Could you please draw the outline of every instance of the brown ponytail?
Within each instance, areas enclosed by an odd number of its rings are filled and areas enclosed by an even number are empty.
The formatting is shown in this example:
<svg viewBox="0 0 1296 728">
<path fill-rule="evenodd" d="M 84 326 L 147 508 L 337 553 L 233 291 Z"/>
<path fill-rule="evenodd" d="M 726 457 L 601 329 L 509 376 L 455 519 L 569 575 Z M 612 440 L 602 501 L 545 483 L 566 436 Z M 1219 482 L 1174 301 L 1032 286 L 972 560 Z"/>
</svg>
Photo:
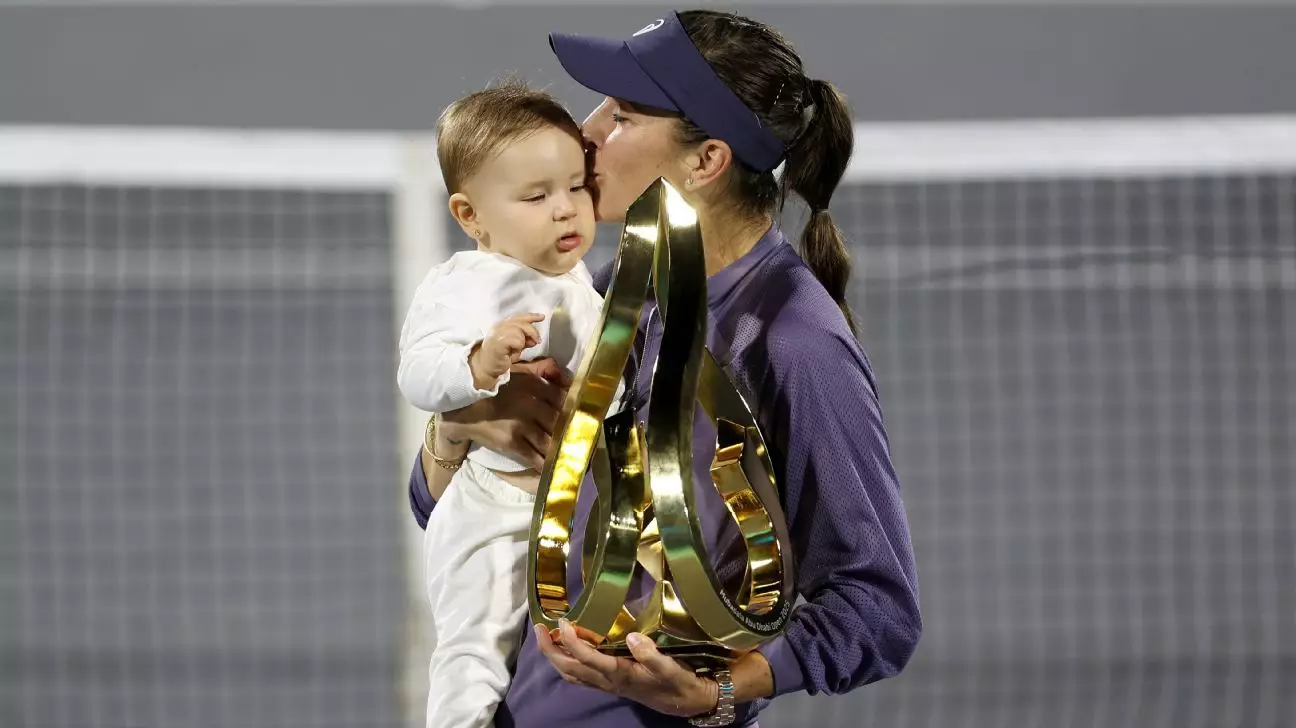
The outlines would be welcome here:
<svg viewBox="0 0 1296 728">
<path fill-rule="evenodd" d="M 794 191 L 805 200 L 811 212 L 801 238 L 801 256 L 842 310 L 852 331 L 856 332 L 855 320 L 846 297 L 851 268 L 849 253 L 842 233 L 833 220 L 828 209 L 832 195 L 843 177 L 853 150 L 853 120 L 845 99 L 832 84 L 821 80 L 807 80 L 808 104 L 805 110 L 808 123 L 805 131 L 789 150 L 782 181 L 784 189 Z"/>
<path fill-rule="evenodd" d="M 844 313 L 853 333 L 857 330 L 846 297 L 851 264 L 843 236 L 827 211 L 831 197 L 845 173 L 853 148 L 853 120 L 845 99 L 831 83 L 806 78 L 801 60 L 788 41 L 767 25 L 731 13 L 706 10 L 691 10 L 678 13 L 686 32 L 720 79 L 755 113 L 759 120 L 789 146 L 781 182 L 771 172 L 754 170 L 740 163 L 734 165 L 733 200 L 742 211 L 760 214 L 778 214 L 790 190 L 805 199 L 812 212 L 802 236 L 801 256 Z M 681 145 L 696 144 L 710 137 L 686 119 L 681 119 L 678 140 Z"/>
</svg>

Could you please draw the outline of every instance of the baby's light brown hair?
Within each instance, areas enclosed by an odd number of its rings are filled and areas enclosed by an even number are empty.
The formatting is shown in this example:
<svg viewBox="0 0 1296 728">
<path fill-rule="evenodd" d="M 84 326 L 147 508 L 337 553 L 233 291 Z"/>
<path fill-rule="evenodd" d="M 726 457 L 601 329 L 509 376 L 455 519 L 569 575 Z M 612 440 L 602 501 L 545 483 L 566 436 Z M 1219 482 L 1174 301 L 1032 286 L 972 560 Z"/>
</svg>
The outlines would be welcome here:
<svg viewBox="0 0 1296 728">
<path fill-rule="evenodd" d="M 468 95 L 451 104 L 441 115 L 436 126 L 438 159 L 445 185 L 449 194 L 461 193 L 463 184 L 508 144 L 533 133 L 549 128 L 557 128 L 571 133 L 579 143 L 582 139 L 579 126 L 564 107 L 549 94 L 532 89 L 520 81 L 508 80 L 497 85 Z"/>
</svg>

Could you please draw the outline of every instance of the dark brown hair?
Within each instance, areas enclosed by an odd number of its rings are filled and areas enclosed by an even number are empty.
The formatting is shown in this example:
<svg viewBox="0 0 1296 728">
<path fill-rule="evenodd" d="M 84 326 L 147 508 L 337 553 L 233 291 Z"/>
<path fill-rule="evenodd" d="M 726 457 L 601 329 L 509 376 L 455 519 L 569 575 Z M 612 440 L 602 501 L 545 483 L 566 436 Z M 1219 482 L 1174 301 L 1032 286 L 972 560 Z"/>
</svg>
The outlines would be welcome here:
<svg viewBox="0 0 1296 728">
<path fill-rule="evenodd" d="M 532 89 L 518 80 L 507 80 L 489 88 L 465 96 L 447 107 L 440 117 L 436 126 L 438 159 L 446 188 L 451 195 L 460 191 L 464 183 L 507 144 L 530 134 L 549 128 L 557 128 L 571 133 L 577 141 L 583 143 L 579 126 L 566 109 L 549 94 Z"/>
<path fill-rule="evenodd" d="M 789 146 L 781 181 L 771 172 L 759 172 L 735 160 L 731 180 L 733 197 L 744 212 L 763 214 L 780 213 L 789 191 L 799 194 L 812 212 L 802 236 L 800 254 L 842 310 L 853 333 L 857 328 L 845 294 L 852 266 L 843 236 L 826 208 L 846 169 L 854 147 L 852 114 L 843 95 L 829 82 L 806 78 L 801 59 L 787 40 L 764 24 L 730 13 L 702 10 L 678 12 L 684 30 L 723 83 L 758 117 L 761 123 Z M 697 144 L 711 137 L 684 118 L 678 140 L 683 145 Z"/>
</svg>

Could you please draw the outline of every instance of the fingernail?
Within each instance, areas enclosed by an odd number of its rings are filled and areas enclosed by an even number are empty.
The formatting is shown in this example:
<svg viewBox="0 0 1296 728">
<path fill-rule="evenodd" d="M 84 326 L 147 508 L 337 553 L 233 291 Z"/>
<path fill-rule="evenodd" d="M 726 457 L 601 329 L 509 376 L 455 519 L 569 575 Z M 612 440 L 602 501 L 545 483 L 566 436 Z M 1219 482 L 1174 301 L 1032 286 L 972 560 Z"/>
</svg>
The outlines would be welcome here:
<svg viewBox="0 0 1296 728">
<path fill-rule="evenodd" d="M 569 621 L 565 618 L 560 618 L 559 623 L 559 627 L 564 629 L 570 627 Z"/>
<path fill-rule="evenodd" d="M 632 647 L 639 647 L 645 637 L 637 633 L 631 633 L 626 636 L 626 643 Z"/>
</svg>

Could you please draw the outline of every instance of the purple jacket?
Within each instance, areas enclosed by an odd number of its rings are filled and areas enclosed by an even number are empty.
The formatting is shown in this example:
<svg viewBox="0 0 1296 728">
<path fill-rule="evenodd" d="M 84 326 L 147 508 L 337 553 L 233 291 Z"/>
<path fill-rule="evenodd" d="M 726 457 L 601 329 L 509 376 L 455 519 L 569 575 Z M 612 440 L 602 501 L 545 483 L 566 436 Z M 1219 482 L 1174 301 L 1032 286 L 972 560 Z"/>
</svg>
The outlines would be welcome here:
<svg viewBox="0 0 1296 728">
<path fill-rule="evenodd" d="M 798 593 L 806 600 L 795 609 L 784 634 L 759 648 L 772 667 L 777 695 L 795 691 L 836 694 L 897 674 L 913 654 L 921 631 L 916 572 L 911 540 L 870 364 L 835 303 L 775 226 L 743 257 L 708 280 L 709 306 L 713 319 L 707 347 L 729 371 L 754 412 L 772 453 L 794 549 Z M 563 681 L 538 649 L 528 624 L 512 685 L 496 716 L 497 726 L 595 728 L 686 726 L 685 720 L 656 713 L 630 701 Z M 708 419 L 699 411 L 694 446 L 698 510 L 718 574 L 723 579 L 742 566 L 742 544 L 717 493 L 709 485 L 715 433 Z M 635 362 L 654 362 L 661 337 L 661 319 L 649 304 L 639 331 L 644 347 Z M 410 481 L 410 505 L 421 526 L 434 506 L 417 460 Z M 570 552 L 578 556 L 594 489 L 588 481 L 581 492 Z M 646 419 L 650 367 L 635 384 L 633 404 L 641 420 Z M 764 700 L 739 706 L 737 725 L 754 725 Z M 579 566 L 569 568 L 569 590 L 580 591 Z M 605 269 L 595 279 L 605 289 L 610 271 Z M 643 593 L 645 584 L 632 585 L 632 596 Z"/>
</svg>

